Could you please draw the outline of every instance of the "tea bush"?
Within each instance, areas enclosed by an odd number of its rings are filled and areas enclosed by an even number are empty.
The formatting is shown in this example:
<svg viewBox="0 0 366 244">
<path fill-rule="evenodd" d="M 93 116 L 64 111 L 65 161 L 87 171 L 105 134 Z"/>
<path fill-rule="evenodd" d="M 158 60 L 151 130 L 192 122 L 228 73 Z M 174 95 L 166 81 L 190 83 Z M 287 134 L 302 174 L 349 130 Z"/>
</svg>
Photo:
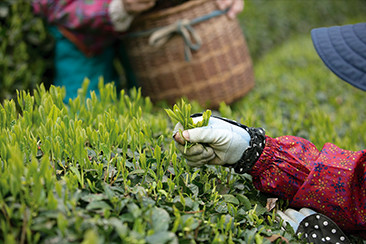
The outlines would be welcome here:
<svg viewBox="0 0 366 244">
<path fill-rule="evenodd" d="M 77 98 L 66 105 L 62 102 L 65 91 L 61 88 L 52 87 L 48 90 L 41 84 L 31 93 L 23 90 L 18 91 L 16 100 L 5 100 L 0 107 L 0 213 L 0 242 L 7 243 L 122 243 L 269 243 L 274 240 L 278 243 L 286 239 L 291 243 L 301 243 L 290 227 L 283 229 L 273 210 L 269 211 L 265 208 L 268 196 L 257 191 L 249 174 L 238 175 L 225 168 L 211 166 L 200 168 L 189 168 L 177 152 L 171 134 L 174 126 L 165 111 L 166 105 L 154 105 L 137 90 L 132 90 L 128 97 L 123 90 L 118 93 L 113 85 L 100 83 L 100 99 L 94 93 L 86 100 L 87 80 Z M 222 104 L 218 112 L 223 116 L 240 121 L 249 126 L 264 126 L 269 136 L 280 136 L 286 134 L 301 136 L 311 140 L 320 148 L 324 142 L 329 141 L 347 149 L 357 150 L 365 148 L 366 136 L 362 133 L 366 128 L 364 106 L 366 98 L 362 92 L 340 80 L 324 67 L 314 50 L 309 36 L 294 38 L 261 60 L 255 68 L 257 80 L 256 88 L 247 96 L 232 106 Z M 199 112 L 203 109 L 191 100 L 192 112 Z M 279 200 L 277 208 L 286 208 L 287 202 Z M 355 243 L 363 243 L 358 238 L 352 237 Z"/>
<path fill-rule="evenodd" d="M 114 86 L 100 84 L 100 100 L 93 94 L 86 101 L 84 92 L 67 106 L 63 102 L 64 90 L 52 86 L 48 93 L 42 84 L 34 92 L 34 97 L 24 91 L 18 91 L 17 100 L 6 100 L 0 108 L 1 118 L 0 124 L 1 134 L 0 148 L 1 166 L 0 177 L 1 241 L 5 243 L 19 243 L 50 242 L 65 243 L 82 241 L 93 243 L 163 243 L 192 242 L 227 243 L 255 242 L 276 234 L 295 240 L 290 231 L 283 231 L 273 212 L 265 211 L 265 199 L 252 187 L 250 175 L 234 175 L 224 168 L 209 167 L 197 169 L 190 169 L 177 153 L 171 138 L 172 126 L 164 111 L 153 106 L 148 98 L 141 97 L 140 92 L 134 89 L 129 97 L 122 90 L 119 100 Z M 20 113 L 16 112 L 19 105 Z"/>
<path fill-rule="evenodd" d="M 86 102 L 85 84 L 78 97 L 68 105 L 62 104 L 64 89 L 48 86 L 52 71 L 52 40 L 47 33 L 43 22 L 32 15 L 28 0 L 5 0 L 0 3 L 0 86 L 2 103 L 0 109 L 0 243 L 67 243 L 74 242 L 97 243 L 168 243 L 267 243 L 278 237 L 286 238 L 291 243 L 300 243 L 291 228 L 283 229 L 273 213 L 265 208 L 267 196 L 254 189 L 249 174 L 237 175 L 227 169 L 212 166 L 198 169 L 189 168 L 177 152 L 171 137 L 173 125 L 164 110 L 165 105 L 154 105 L 137 90 L 132 90 L 130 96 L 110 85 L 100 85 L 101 95 L 99 99 L 93 94 Z M 232 106 L 220 105 L 219 114 L 251 126 L 265 127 L 268 135 L 274 137 L 289 134 L 303 137 L 312 141 L 320 149 L 325 142 L 332 142 L 345 149 L 360 150 L 365 148 L 366 134 L 365 94 L 340 80 L 323 65 L 312 46 L 309 31 L 315 27 L 359 21 L 365 12 L 364 0 L 340 1 L 278 1 L 246 0 L 246 11 L 240 16 L 255 63 L 256 88 Z M 192 112 L 201 112 L 202 108 L 192 101 Z M 279 201 L 278 208 L 286 208 L 287 202 Z M 288 38 L 299 31 L 307 35 Z M 354 243 L 363 242 L 353 236 Z"/>
</svg>

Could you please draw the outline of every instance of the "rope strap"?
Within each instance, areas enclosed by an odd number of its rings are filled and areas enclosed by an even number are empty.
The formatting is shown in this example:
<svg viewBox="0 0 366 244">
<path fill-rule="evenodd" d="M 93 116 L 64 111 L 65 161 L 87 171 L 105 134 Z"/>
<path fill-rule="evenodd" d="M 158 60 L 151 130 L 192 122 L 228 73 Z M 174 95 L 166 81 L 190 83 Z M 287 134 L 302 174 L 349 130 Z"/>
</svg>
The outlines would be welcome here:
<svg viewBox="0 0 366 244">
<path fill-rule="evenodd" d="M 169 25 L 161 27 L 153 28 L 149 30 L 129 33 L 127 33 L 125 37 L 132 38 L 130 37 L 150 36 L 149 39 L 148 44 L 155 47 L 160 47 L 164 45 L 170 38 L 176 34 L 182 36 L 184 43 L 184 52 L 186 61 L 190 61 L 192 56 L 191 51 L 195 51 L 199 50 L 202 44 L 201 39 L 192 26 L 196 24 L 224 14 L 229 10 L 227 9 L 225 10 L 215 10 L 208 14 L 191 20 L 187 19 L 181 19 Z"/>
<path fill-rule="evenodd" d="M 201 46 L 202 43 L 200 38 L 191 25 L 189 19 L 183 19 L 157 30 L 150 35 L 149 42 L 150 46 L 159 47 L 165 44 L 174 34 L 178 34 L 182 36 L 185 44 L 184 47 L 185 58 L 188 62 L 192 57 L 191 50 L 197 51 Z"/>
</svg>

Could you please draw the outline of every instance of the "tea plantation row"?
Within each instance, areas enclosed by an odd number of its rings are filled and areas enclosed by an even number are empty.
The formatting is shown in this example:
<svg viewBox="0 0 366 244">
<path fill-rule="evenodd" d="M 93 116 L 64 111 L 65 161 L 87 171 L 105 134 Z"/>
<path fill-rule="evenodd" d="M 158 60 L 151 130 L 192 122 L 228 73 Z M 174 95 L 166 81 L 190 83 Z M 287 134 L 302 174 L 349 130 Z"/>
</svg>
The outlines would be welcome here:
<svg viewBox="0 0 366 244">
<path fill-rule="evenodd" d="M 163 104 L 152 104 L 148 98 L 142 97 L 139 90 L 132 90 L 128 97 L 124 90 L 117 92 L 112 84 L 104 85 L 100 82 L 100 99 L 93 94 L 86 100 L 86 82 L 77 99 L 67 105 L 63 103 L 64 89 L 53 87 L 48 91 L 41 85 L 31 95 L 25 91 L 18 91 L 16 100 L 5 100 L 0 107 L 0 213 L 0 242 L 7 243 L 122 243 L 260 243 L 279 242 L 287 240 L 291 243 L 300 243 L 291 228 L 283 229 L 273 210 L 265 209 L 267 196 L 258 192 L 253 186 L 250 174 L 239 175 L 219 167 L 189 168 L 179 154 L 171 137 L 173 126 L 163 108 L 168 108 Z M 366 135 L 361 132 L 366 130 L 366 115 L 364 109 L 366 98 L 362 92 L 340 80 L 323 66 L 313 49 L 310 36 L 296 38 L 268 55 L 256 67 L 257 87 L 246 96 L 231 107 L 222 104 L 218 112 L 223 116 L 240 121 L 248 125 L 266 127 L 268 136 L 280 136 L 286 134 L 301 136 L 314 142 L 319 149 L 327 140 L 347 149 L 358 150 L 365 148 Z M 287 203 L 280 199 L 276 208 L 287 208 Z M 203 110 L 195 102 L 191 102 L 195 113 Z M 356 243 L 362 241 L 352 236 Z"/>
</svg>

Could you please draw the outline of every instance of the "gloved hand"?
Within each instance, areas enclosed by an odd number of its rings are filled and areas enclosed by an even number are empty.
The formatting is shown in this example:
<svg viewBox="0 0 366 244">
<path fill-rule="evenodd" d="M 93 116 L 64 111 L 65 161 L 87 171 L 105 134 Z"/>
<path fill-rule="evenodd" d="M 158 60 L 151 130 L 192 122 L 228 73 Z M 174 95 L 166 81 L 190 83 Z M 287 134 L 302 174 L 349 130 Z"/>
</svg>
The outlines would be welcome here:
<svg viewBox="0 0 366 244">
<path fill-rule="evenodd" d="M 351 243 L 347 236 L 343 233 L 341 229 L 328 217 L 322 214 L 318 213 L 311 209 L 307 208 L 303 208 L 298 211 L 290 208 L 285 211 L 286 212 L 277 211 L 278 215 L 284 220 L 284 227 L 287 223 L 291 225 L 295 232 L 298 234 L 303 233 L 302 238 L 310 242 L 315 244 L 320 243 Z"/>
<path fill-rule="evenodd" d="M 243 11 L 244 7 L 244 0 L 216 0 L 216 4 L 218 5 L 219 9 L 223 10 L 227 8 L 229 8 L 229 12 L 228 10 L 227 15 L 230 19 L 234 19 L 239 13 Z"/>
<path fill-rule="evenodd" d="M 187 164 L 194 167 L 202 166 L 204 164 L 219 165 L 223 165 L 227 164 L 230 165 L 234 164 L 240 160 L 245 150 L 249 147 L 251 138 L 248 132 L 243 128 L 228 122 L 220 118 L 211 116 L 209 120 L 208 126 L 200 127 L 183 131 L 183 127 L 179 122 L 175 127 L 173 137 L 176 142 L 176 146 L 187 160 Z M 191 143 L 197 143 L 185 151 L 184 149 L 185 139 Z M 202 116 L 197 117 L 193 117 L 194 124 L 195 123 L 202 120 Z M 179 130 L 182 130 L 184 139 L 180 135 Z"/>
</svg>

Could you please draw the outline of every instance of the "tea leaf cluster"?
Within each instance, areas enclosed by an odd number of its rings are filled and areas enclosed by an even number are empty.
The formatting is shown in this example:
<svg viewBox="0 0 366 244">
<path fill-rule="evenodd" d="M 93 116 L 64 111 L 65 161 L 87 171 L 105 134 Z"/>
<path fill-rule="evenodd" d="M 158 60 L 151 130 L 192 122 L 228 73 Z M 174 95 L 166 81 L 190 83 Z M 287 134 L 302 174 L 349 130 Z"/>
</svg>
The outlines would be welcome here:
<svg viewBox="0 0 366 244">
<path fill-rule="evenodd" d="M 173 110 L 171 109 L 165 109 L 165 110 L 173 122 L 178 122 L 182 125 L 185 130 L 194 128 L 198 127 L 207 126 L 212 113 L 211 110 L 207 109 L 206 111 L 202 113 L 202 120 L 198 121 L 195 123 L 192 118 L 191 115 L 192 115 L 191 108 L 191 104 L 187 103 L 183 98 L 180 102 L 180 103 L 176 104 L 173 106 Z"/>
<path fill-rule="evenodd" d="M 194 122 L 191 116 L 192 115 L 191 110 L 191 105 L 188 103 L 186 103 L 183 98 L 180 102 L 181 103 L 176 104 L 173 106 L 173 110 L 169 109 L 165 109 L 165 110 L 173 122 L 177 123 L 178 122 L 183 126 L 184 130 L 191 129 L 198 127 L 207 126 L 212 113 L 209 109 L 202 113 L 202 119 L 196 122 Z M 193 146 L 194 144 L 187 141 L 185 141 L 185 146 L 184 151 Z M 181 138 L 185 139 L 183 135 L 182 136 L 182 131 L 181 129 L 177 132 L 180 133 Z"/>
</svg>

